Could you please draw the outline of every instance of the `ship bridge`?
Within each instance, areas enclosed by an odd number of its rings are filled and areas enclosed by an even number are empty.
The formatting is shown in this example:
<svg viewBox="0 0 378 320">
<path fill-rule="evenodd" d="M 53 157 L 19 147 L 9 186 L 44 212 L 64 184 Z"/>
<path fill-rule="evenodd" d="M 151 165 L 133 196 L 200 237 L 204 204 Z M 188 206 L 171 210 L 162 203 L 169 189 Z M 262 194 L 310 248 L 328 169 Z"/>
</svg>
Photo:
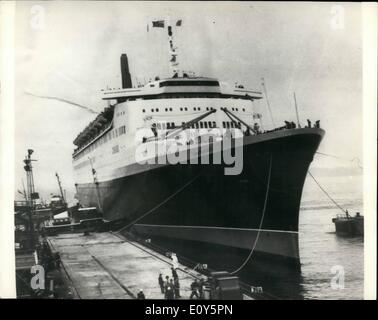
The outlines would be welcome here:
<svg viewBox="0 0 378 320">
<path fill-rule="evenodd" d="M 244 86 L 240 85 L 231 86 L 219 82 L 216 78 L 196 77 L 191 77 L 186 76 L 182 77 L 176 77 L 153 81 L 141 87 L 133 88 L 112 89 L 102 90 L 102 100 L 116 100 L 119 102 L 123 102 L 129 100 L 143 99 L 176 98 L 230 98 L 250 100 L 261 99 L 263 94 L 259 91 L 256 91 L 244 88 Z"/>
</svg>

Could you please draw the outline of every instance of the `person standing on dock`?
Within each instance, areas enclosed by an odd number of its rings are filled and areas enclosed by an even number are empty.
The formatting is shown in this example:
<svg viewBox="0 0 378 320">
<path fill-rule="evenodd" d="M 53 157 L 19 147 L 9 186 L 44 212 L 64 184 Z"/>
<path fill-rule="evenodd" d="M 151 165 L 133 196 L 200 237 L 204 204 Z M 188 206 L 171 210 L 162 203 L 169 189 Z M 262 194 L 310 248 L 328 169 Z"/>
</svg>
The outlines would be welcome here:
<svg viewBox="0 0 378 320">
<path fill-rule="evenodd" d="M 165 299 L 169 299 L 167 297 L 167 290 L 169 286 L 169 276 L 166 276 L 165 278 L 166 280 L 164 282 L 164 289 Z"/>
<path fill-rule="evenodd" d="M 168 300 L 174 300 L 175 296 L 174 298 L 174 287 L 173 280 L 171 280 L 168 284 L 165 289 L 165 298 Z"/>
<path fill-rule="evenodd" d="M 178 277 L 174 279 L 174 291 L 175 299 L 177 299 L 181 298 L 180 293 L 180 286 Z"/>
<path fill-rule="evenodd" d="M 177 279 L 178 281 L 178 276 L 177 272 L 174 267 L 171 268 L 172 272 L 172 275 L 174 280 L 176 280 Z"/>
<path fill-rule="evenodd" d="M 164 293 L 164 281 L 161 273 L 160 272 L 158 279 L 159 284 L 161 291 L 161 293 Z"/>
<path fill-rule="evenodd" d="M 56 252 L 55 255 L 55 265 L 56 269 L 58 269 L 59 271 L 61 264 L 61 260 L 59 252 Z"/>
<path fill-rule="evenodd" d="M 199 299 L 198 288 L 199 290 L 199 284 L 196 278 L 194 282 L 192 282 L 191 287 L 191 292 L 192 290 L 190 297 L 190 299 L 193 299 L 195 295 L 196 299 Z"/>
<path fill-rule="evenodd" d="M 205 282 L 203 278 L 201 278 L 198 286 L 199 296 L 200 299 L 203 299 L 204 297 L 203 289 Z"/>
<path fill-rule="evenodd" d="M 141 288 L 137 295 L 137 299 L 146 299 L 144 293 L 142 289 Z"/>
</svg>

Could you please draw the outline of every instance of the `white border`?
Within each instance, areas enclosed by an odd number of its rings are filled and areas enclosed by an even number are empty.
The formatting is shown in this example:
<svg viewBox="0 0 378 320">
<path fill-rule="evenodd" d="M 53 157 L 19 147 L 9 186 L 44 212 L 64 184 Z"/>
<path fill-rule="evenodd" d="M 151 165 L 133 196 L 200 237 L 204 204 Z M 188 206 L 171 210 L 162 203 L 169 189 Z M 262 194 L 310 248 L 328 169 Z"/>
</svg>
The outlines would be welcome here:
<svg viewBox="0 0 378 320">
<path fill-rule="evenodd" d="M 363 80 L 363 149 L 364 177 L 363 181 L 364 187 L 364 225 L 365 231 L 364 254 L 364 299 L 376 299 L 376 249 L 377 232 L 376 223 L 377 208 L 376 204 L 377 188 L 377 126 L 377 41 L 377 3 L 362 3 L 362 40 Z"/>
<path fill-rule="evenodd" d="M 14 230 L 14 210 L 13 206 L 14 196 L 14 65 L 15 57 L 14 34 L 15 12 L 16 2 L 10 1 L 0 1 L 0 8 L 0 73 L 1 84 L 0 103 L 0 206 L 0 298 L 16 298 L 15 271 Z"/>
</svg>

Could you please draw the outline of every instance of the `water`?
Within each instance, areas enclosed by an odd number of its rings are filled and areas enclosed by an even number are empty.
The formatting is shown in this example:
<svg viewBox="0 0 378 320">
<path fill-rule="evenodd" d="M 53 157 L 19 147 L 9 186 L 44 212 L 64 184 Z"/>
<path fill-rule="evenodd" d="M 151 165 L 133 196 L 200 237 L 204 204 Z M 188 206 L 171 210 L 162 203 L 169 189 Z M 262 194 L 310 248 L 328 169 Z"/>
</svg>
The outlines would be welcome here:
<svg viewBox="0 0 378 320">
<path fill-rule="evenodd" d="M 363 299 L 363 288 L 364 272 L 363 260 L 364 256 L 363 241 L 362 237 L 341 237 L 336 235 L 332 218 L 342 212 L 332 204 L 326 196 L 316 185 L 310 176 L 308 175 L 303 193 L 299 225 L 299 243 L 302 267 L 301 288 L 303 299 Z M 315 175 L 316 179 L 326 190 L 343 208 L 347 208 L 352 215 L 357 211 L 362 213 L 362 176 L 345 176 L 323 177 Z M 332 267 L 339 270 L 337 274 L 341 275 L 344 270 L 344 286 L 336 286 L 340 289 L 332 288 L 331 281 L 336 274 L 331 271 Z M 335 283 L 341 285 L 341 281 Z"/>
</svg>

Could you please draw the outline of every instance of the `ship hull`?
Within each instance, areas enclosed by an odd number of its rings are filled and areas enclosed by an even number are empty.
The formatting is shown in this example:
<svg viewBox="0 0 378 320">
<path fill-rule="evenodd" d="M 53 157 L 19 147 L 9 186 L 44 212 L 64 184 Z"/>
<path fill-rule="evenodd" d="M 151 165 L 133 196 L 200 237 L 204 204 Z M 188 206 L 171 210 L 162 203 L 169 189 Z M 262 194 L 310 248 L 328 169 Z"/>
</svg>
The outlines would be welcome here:
<svg viewBox="0 0 378 320">
<path fill-rule="evenodd" d="M 120 178 L 95 184 L 77 184 L 77 197 L 83 206 L 101 206 L 104 220 L 114 224 L 114 228 L 131 224 L 128 230 L 145 239 L 149 238 L 154 243 L 194 261 L 206 264 L 211 268 L 233 271 L 243 265 L 242 271 L 245 275 L 259 262 L 273 270 L 273 266 L 283 265 L 291 269 L 299 269 L 300 264 L 298 244 L 298 225 L 300 201 L 307 171 L 324 133 L 321 129 L 309 128 L 305 129 L 286 130 L 245 137 L 243 139 L 243 171 L 238 175 L 224 175 L 225 164 L 130 165 L 116 170 L 123 170 L 124 176 Z"/>
</svg>

